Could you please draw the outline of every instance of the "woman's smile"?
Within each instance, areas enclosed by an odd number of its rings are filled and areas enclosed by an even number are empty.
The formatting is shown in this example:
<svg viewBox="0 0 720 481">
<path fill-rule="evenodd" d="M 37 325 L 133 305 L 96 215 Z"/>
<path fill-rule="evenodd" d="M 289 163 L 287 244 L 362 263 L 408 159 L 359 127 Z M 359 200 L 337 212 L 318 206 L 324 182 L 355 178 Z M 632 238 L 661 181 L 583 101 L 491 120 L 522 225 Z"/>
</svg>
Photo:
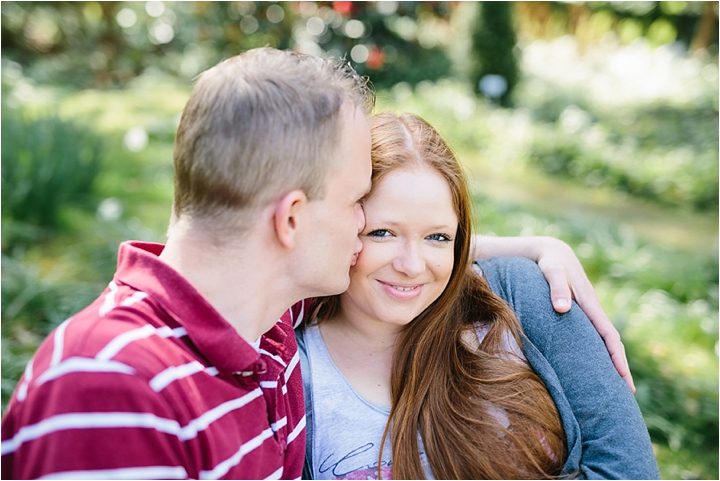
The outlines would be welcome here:
<svg viewBox="0 0 720 481">
<path fill-rule="evenodd" d="M 422 292 L 424 284 L 418 284 L 410 285 L 401 283 L 387 282 L 379 280 L 377 281 L 384 291 L 388 293 L 392 297 L 401 300 L 412 300 L 417 298 Z"/>
</svg>

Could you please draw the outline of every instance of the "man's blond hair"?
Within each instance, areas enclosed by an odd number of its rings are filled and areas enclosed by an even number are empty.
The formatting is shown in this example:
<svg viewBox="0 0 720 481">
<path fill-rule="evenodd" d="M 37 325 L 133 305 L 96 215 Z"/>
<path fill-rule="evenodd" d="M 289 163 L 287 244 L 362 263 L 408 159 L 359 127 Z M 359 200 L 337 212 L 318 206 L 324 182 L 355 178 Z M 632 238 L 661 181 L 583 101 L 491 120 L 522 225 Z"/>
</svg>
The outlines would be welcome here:
<svg viewBox="0 0 720 481">
<path fill-rule="evenodd" d="M 341 108 L 347 101 L 369 115 L 374 105 L 374 94 L 366 82 L 345 61 L 327 59 L 269 48 L 258 48 L 226 60 L 200 75 L 183 112 L 176 138 L 174 151 L 175 181 L 174 215 L 179 219 L 188 216 L 217 234 L 241 232 L 265 204 L 291 190 L 300 188 L 310 200 L 323 198 L 327 175 L 335 166 L 342 167 L 342 159 L 335 159 L 343 127 Z"/>
</svg>

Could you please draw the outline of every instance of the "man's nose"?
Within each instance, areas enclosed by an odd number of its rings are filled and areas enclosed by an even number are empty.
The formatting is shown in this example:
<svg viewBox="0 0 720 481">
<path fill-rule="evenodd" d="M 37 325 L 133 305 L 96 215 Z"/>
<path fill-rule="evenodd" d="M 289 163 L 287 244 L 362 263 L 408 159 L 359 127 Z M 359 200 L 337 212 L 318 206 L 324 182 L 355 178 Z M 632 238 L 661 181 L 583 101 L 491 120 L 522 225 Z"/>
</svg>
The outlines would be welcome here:
<svg viewBox="0 0 720 481">
<path fill-rule="evenodd" d="M 358 226 L 358 233 L 359 233 L 364 229 L 365 225 L 365 216 L 364 211 L 362 205 L 359 203 L 355 205 L 355 213 L 356 219 Z"/>
</svg>

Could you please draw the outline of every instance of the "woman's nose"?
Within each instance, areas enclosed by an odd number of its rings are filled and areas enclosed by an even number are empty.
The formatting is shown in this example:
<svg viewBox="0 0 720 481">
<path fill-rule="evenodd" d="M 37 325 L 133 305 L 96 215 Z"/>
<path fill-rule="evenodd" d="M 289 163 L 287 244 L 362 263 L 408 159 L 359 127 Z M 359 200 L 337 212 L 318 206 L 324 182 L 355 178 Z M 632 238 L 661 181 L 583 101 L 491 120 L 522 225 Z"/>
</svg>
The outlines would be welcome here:
<svg viewBox="0 0 720 481">
<path fill-rule="evenodd" d="M 421 254 L 419 246 L 413 241 L 404 242 L 400 250 L 397 254 L 393 263 L 394 269 L 412 278 L 416 277 L 425 271 L 425 262 Z"/>
</svg>

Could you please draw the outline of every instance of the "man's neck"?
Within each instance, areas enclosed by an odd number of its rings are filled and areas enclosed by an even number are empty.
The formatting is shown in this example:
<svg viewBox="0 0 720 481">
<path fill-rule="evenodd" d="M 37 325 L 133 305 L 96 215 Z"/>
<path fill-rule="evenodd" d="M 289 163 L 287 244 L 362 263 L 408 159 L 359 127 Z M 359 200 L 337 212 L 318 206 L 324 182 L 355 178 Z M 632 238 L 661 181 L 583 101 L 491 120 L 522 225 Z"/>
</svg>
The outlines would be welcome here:
<svg viewBox="0 0 720 481">
<path fill-rule="evenodd" d="M 283 281 L 283 275 L 274 267 L 283 264 L 274 261 L 271 250 L 251 247 L 239 248 L 217 248 L 190 236 L 182 235 L 170 236 L 165 248 L 160 256 L 161 260 L 175 269 L 193 285 L 198 291 L 237 331 L 242 338 L 249 342 L 253 342 L 270 329 L 290 306 L 299 300 L 288 282 Z"/>
</svg>

